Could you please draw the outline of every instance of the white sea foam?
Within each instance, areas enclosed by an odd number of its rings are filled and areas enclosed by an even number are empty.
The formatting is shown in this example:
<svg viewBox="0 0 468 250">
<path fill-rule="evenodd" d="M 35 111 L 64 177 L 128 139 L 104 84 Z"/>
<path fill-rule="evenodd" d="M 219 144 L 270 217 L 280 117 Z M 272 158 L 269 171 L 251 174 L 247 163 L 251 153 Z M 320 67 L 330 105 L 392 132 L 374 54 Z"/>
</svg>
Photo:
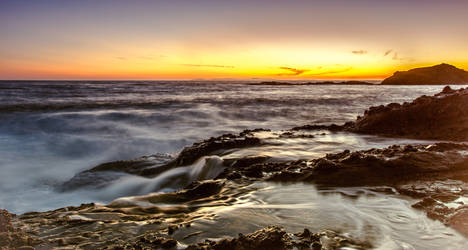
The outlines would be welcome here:
<svg viewBox="0 0 468 250">
<path fill-rule="evenodd" d="M 122 160 L 158 153 L 175 153 L 196 141 L 229 132 L 235 133 L 247 128 L 287 129 L 295 126 L 314 123 L 322 124 L 341 123 L 352 120 L 370 106 L 388 103 L 409 101 L 420 95 L 431 95 L 439 92 L 444 86 L 265 86 L 234 83 L 143 82 L 9 82 L 1 81 L 0 86 L 0 198 L 0 207 L 19 213 L 34 210 L 44 210 L 87 202 L 102 202 L 111 199 L 85 191 L 63 194 L 55 193 L 54 187 L 67 180 L 77 173 L 107 161 Z M 237 155 L 262 154 L 262 150 L 270 156 L 280 159 L 292 159 L 298 157 L 313 157 L 345 149 L 360 149 L 398 143 L 402 140 L 388 140 L 376 137 L 353 136 L 336 134 L 328 134 L 308 140 L 290 140 L 276 147 L 272 145 L 267 148 L 241 151 Z M 128 177 L 121 185 L 144 192 L 158 187 L 163 181 L 149 180 L 138 177 Z M 116 186 L 109 194 L 117 195 L 134 193 Z M 288 145 L 288 150 L 280 149 Z"/>
</svg>

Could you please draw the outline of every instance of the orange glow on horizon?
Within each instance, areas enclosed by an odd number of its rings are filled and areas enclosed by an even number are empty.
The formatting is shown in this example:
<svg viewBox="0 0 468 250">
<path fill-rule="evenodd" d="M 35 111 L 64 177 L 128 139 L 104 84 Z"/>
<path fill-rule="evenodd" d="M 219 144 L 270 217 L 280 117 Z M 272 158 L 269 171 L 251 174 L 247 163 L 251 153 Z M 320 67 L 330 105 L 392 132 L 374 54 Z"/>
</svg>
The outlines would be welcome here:
<svg viewBox="0 0 468 250">
<path fill-rule="evenodd" d="M 211 64 L 196 66 L 172 65 L 157 68 L 150 65 L 137 65 L 131 64 L 120 65 L 116 67 L 112 64 L 108 65 L 89 67 L 85 67 L 78 65 L 42 65 L 18 64 L 13 67 L 0 63 L 0 78 L 4 80 L 31 80 L 35 79 L 54 80 L 194 80 L 198 79 L 209 80 L 213 79 L 252 80 L 316 80 L 361 79 L 376 80 L 383 79 L 391 75 L 396 71 L 406 70 L 417 67 L 431 66 L 441 62 L 435 62 L 433 63 L 423 63 L 403 65 L 387 66 L 378 67 L 379 65 L 365 67 L 341 66 L 332 66 L 325 68 L 308 69 L 308 67 L 288 67 L 284 66 L 272 67 L 240 67 L 235 65 L 231 67 L 219 67 L 215 64 Z M 466 69 L 468 65 L 464 63 L 449 63 L 460 68 Z"/>
<path fill-rule="evenodd" d="M 349 79 L 383 79 L 391 75 L 398 70 L 406 70 L 417 67 L 430 66 L 444 62 L 449 63 L 464 69 L 468 68 L 468 64 L 462 60 L 450 61 L 438 61 L 442 56 L 437 55 L 427 60 L 415 60 L 416 55 L 403 56 L 392 50 L 390 52 L 381 47 L 370 50 L 353 50 L 351 46 L 343 45 L 334 45 L 328 49 L 322 44 L 311 45 L 297 44 L 297 46 L 273 44 L 258 44 L 249 48 L 243 47 L 233 47 L 228 49 L 197 47 L 181 48 L 178 43 L 161 45 L 167 53 L 162 54 L 157 52 L 156 48 L 147 47 L 137 48 L 122 44 L 118 48 L 98 51 L 92 50 L 72 50 L 65 54 L 48 54 L 47 57 L 37 56 L 37 58 L 0 58 L 0 79 L 7 79 L 81 80 L 182 80 L 205 79 L 274 80 L 316 80 Z"/>
<path fill-rule="evenodd" d="M 415 1 L 273 1 L 258 1 L 254 4 L 249 1 L 101 1 L 3 1 L 0 10 L 0 32 L 2 39 L 0 50 L 0 79 L 101 79 L 181 80 L 200 79 L 273 79 L 290 80 L 325 79 L 383 79 L 398 70 L 405 70 L 416 67 L 448 63 L 460 68 L 468 69 L 468 34 L 465 30 L 467 1 L 425 1 L 425 5 Z"/>
</svg>

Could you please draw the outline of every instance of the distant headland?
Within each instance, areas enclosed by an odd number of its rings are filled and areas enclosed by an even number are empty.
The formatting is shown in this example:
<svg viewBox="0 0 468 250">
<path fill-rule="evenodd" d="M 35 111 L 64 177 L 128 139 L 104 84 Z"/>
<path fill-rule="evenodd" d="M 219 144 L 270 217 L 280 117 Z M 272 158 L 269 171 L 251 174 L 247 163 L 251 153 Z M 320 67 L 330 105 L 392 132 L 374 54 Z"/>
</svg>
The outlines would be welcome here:
<svg viewBox="0 0 468 250">
<path fill-rule="evenodd" d="M 383 80 L 380 84 L 384 85 L 459 85 L 468 84 L 468 72 L 462 69 L 461 69 L 449 64 L 443 63 L 438 65 L 411 69 L 407 71 L 397 71 L 391 76 Z M 309 82 L 297 82 L 275 81 L 266 81 L 258 83 L 252 83 L 252 85 L 380 85 L 374 83 L 363 81 L 352 80 L 348 81 L 331 81 Z"/>
<path fill-rule="evenodd" d="M 370 82 L 362 81 L 350 80 L 352 81 L 342 81 L 338 82 L 332 81 L 310 82 L 295 82 L 275 81 L 266 81 L 258 83 L 252 83 L 249 85 L 287 85 L 285 86 L 292 85 L 374 85 L 376 84 Z"/>
<path fill-rule="evenodd" d="M 459 84 L 468 84 L 468 72 L 464 70 L 448 64 L 443 63 L 438 65 L 427 67 L 417 68 L 406 71 L 397 71 L 391 76 L 382 81 L 381 85 L 436 85 Z"/>
</svg>

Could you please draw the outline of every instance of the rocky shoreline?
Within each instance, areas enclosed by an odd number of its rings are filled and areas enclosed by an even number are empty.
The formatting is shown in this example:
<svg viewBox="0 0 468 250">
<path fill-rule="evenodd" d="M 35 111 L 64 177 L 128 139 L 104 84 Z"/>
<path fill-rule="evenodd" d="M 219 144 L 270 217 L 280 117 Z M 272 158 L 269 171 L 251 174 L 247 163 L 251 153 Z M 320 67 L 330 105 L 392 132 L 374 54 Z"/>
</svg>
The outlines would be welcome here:
<svg viewBox="0 0 468 250">
<path fill-rule="evenodd" d="M 249 183 L 260 182 L 300 182 L 313 183 L 319 187 L 340 187 L 365 186 L 381 193 L 397 193 L 417 200 L 412 207 L 424 211 L 429 218 L 439 221 L 468 237 L 468 208 L 463 199 L 468 196 L 468 145 L 460 142 L 468 141 L 468 89 L 453 90 L 447 87 L 440 93 L 431 97 L 423 96 L 410 103 L 389 105 L 369 108 L 361 118 L 343 125 L 308 125 L 294 128 L 282 133 L 283 137 L 298 136 L 296 132 L 303 130 L 327 130 L 410 138 L 445 140 L 451 142 L 440 142 L 429 145 L 395 145 L 385 148 L 374 148 L 352 152 L 348 150 L 318 158 L 281 162 L 271 162 L 267 156 L 256 156 L 233 159 L 224 162 L 224 170 L 214 178 L 194 182 L 180 191 L 167 193 L 158 193 L 126 199 L 118 199 L 106 205 L 86 204 L 76 207 L 66 207 L 52 211 L 27 213 L 15 216 L 2 209 L 0 215 L 0 249 L 47 249 L 55 247 L 65 249 L 75 248 L 90 249 L 151 249 L 158 248 L 181 249 L 335 249 L 341 247 L 349 247 L 357 249 L 373 248 L 371 243 L 358 241 L 338 232 L 328 231 L 312 232 L 307 229 L 300 233 L 293 234 L 278 226 L 270 226 L 245 235 L 240 234 L 237 238 L 230 238 L 185 244 L 179 240 L 191 237 L 199 232 L 191 230 L 191 223 L 197 218 L 209 216 L 202 208 L 217 206 L 227 206 L 249 189 Z M 110 171 L 151 178 L 167 170 L 191 164 L 206 155 L 220 155 L 227 150 L 259 146 L 266 143 L 256 135 L 268 130 L 259 129 L 242 131 L 239 135 L 228 134 L 206 140 L 185 148 L 177 157 L 143 157 L 132 160 L 105 163 L 78 174 L 59 188 L 64 192 L 81 187 L 99 187 L 101 179 L 90 182 L 82 176 L 100 174 L 104 175 Z M 181 228 L 187 235 L 174 237 Z M 172 206 L 157 206 L 168 202 Z M 145 202 L 154 204 L 148 207 Z"/>
<path fill-rule="evenodd" d="M 356 133 L 377 135 L 391 137 L 398 137 L 431 140 L 468 141 L 468 89 L 464 88 L 454 90 L 447 86 L 439 93 L 433 96 L 422 96 L 414 100 L 410 103 L 392 103 L 375 107 L 371 107 L 365 111 L 363 117 L 359 116 L 354 122 L 348 122 L 342 125 L 306 125 L 293 128 L 292 130 L 313 130 L 324 129 L 332 131 L 346 131 Z"/>
</svg>

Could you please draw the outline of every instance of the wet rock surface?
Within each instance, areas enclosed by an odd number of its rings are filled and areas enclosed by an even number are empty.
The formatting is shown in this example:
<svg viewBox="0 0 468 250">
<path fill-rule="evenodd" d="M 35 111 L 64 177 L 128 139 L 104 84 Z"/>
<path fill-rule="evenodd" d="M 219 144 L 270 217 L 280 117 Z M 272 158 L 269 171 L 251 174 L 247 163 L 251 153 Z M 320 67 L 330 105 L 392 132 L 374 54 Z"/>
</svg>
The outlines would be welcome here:
<svg viewBox="0 0 468 250">
<path fill-rule="evenodd" d="M 313 233 L 306 229 L 300 233 L 287 233 L 282 227 L 276 226 L 270 226 L 245 235 L 241 234 L 236 238 L 227 238 L 216 241 L 212 240 L 207 240 L 201 243 L 186 245 L 182 244 L 171 238 L 163 238 L 150 233 L 137 238 L 135 242 L 119 245 L 114 245 L 106 247 L 106 249 L 153 249 L 157 248 L 168 249 L 173 249 L 177 247 L 180 249 L 194 250 L 211 249 L 217 250 L 226 249 L 238 250 L 251 249 L 263 250 L 264 249 L 276 249 L 280 250 L 287 249 L 336 249 L 348 247 L 354 249 L 367 249 L 372 246 L 367 243 L 363 243 L 357 242 L 349 238 L 332 231 L 325 231 L 317 233 Z"/>
<path fill-rule="evenodd" d="M 134 159 L 109 162 L 101 164 L 91 169 L 78 173 L 69 180 L 56 188 L 61 191 L 68 191 L 83 187 L 94 188 L 99 188 L 104 187 L 110 183 L 117 180 L 126 174 L 137 175 L 141 176 L 148 172 L 152 172 L 153 174 L 162 173 L 174 167 L 170 164 L 174 159 L 172 156 L 163 154 L 156 154 L 158 155 L 145 156 Z"/>
<path fill-rule="evenodd" d="M 290 130 L 296 131 L 301 130 L 320 130 L 339 131 L 344 131 L 348 126 L 352 125 L 352 123 L 348 123 L 344 125 L 338 125 L 334 124 L 328 125 L 307 125 L 295 127 Z"/>
<path fill-rule="evenodd" d="M 404 185 L 396 186 L 399 193 L 410 196 L 414 198 L 420 199 L 420 201 L 412 205 L 415 208 L 426 212 L 426 214 L 429 218 L 440 221 L 446 225 L 455 229 L 467 237 L 468 237 L 468 186 L 465 175 L 461 178 L 466 180 L 464 181 L 447 179 L 445 180 L 429 181 L 419 181 Z"/>
<path fill-rule="evenodd" d="M 292 130 L 316 130 L 345 131 L 357 133 L 387 136 L 390 137 L 400 137 L 431 140 L 468 141 L 468 89 L 463 88 L 454 90 L 447 86 L 439 93 L 433 96 L 422 96 L 414 100 L 410 103 L 392 103 L 375 107 L 371 107 L 364 112 L 364 116 L 358 117 L 356 121 L 347 123 L 342 125 L 306 125 L 292 128 Z"/>
<path fill-rule="evenodd" d="M 237 148 L 243 148 L 261 145 L 261 140 L 253 135 L 254 132 L 270 131 L 263 129 L 256 129 L 254 130 L 246 130 L 237 135 L 231 134 L 225 134 L 218 137 L 214 137 L 204 141 L 195 143 L 191 146 L 184 148 L 175 159 L 171 155 L 160 154 L 145 156 L 130 160 L 124 160 L 105 163 L 79 173 L 63 184 L 56 188 L 60 191 L 68 191 L 83 187 L 92 188 L 98 188 L 103 187 L 114 181 L 118 180 L 124 174 L 136 175 L 149 178 L 154 177 L 171 169 L 188 165 L 193 163 L 204 156 L 221 154 L 226 150 Z"/>
<path fill-rule="evenodd" d="M 321 158 L 310 160 L 301 160 L 283 163 L 257 163 L 239 165 L 235 168 L 226 168 L 221 176 L 230 179 L 240 179 L 285 182 L 311 182 L 323 187 L 375 186 L 379 187 L 384 186 L 396 188 L 400 193 L 421 200 L 412 207 L 425 211 L 429 218 L 438 220 L 468 236 L 468 209 L 467 205 L 468 199 L 468 156 L 465 152 L 468 148 L 467 144 L 445 143 L 437 143 L 432 145 L 410 145 L 402 146 L 396 145 L 382 149 L 374 149 L 352 152 L 346 150 L 340 153 L 327 155 Z M 386 189 L 377 190 L 385 193 Z"/>
<path fill-rule="evenodd" d="M 142 238 L 160 237 L 165 239 L 160 241 L 154 239 L 150 241 L 167 246 L 172 245 L 169 237 L 182 228 L 189 228 L 194 219 L 211 215 L 198 210 L 212 206 L 227 206 L 233 202 L 237 196 L 246 192 L 245 188 L 234 183 L 228 183 L 224 180 L 208 180 L 201 182 L 194 182 L 182 191 L 167 193 L 157 193 L 134 197 L 126 197 L 115 200 L 108 205 L 86 204 L 76 207 L 70 206 L 51 211 L 26 213 L 17 217 L 13 223 L 16 230 L 41 240 L 33 242 L 35 247 L 48 249 L 52 248 L 95 249 L 105 248 L 109 246 L 119 246 L 129 244 Z"/>
<path fill-rule="evenodd" d="M 421 145 L 393 146 L 382 149 L 373 149 L 351 152 L 347 150 L 316 159 L 285 162 L 265 162 L 267 157 L 250 157 L 235 161 L 220 174 L 217 179 L 195 182 L 178 192 L 160 193 L 118 199 L 107 205 L 85 204 L 79 207 L 69 207 L 47 212 L 22 214 L 15 219 L 15 226 L 20 230 L 41 240 L 38 246 L 59 247 L 77 247 L 88 249 L 115 247 L 114 249 L 187 247 L 191 249 L 273 249 L 291 249 L 295 247 L 299 249 L 334 249 L 351 245 L 357 248 L 369 248 L 368 244 L 358 243 L 334 233 L 316 233 L 304 232 L 302 236 L 289 234 L 279 227 L 271 227 L 233 239 L 229 238 L 218 241 L 210 240 L 190 245 L 185 245 L 179 241 L 200 233 L 196 231 L 183 231 L 185 235 L 180 235 L 179 230 L 187 230 L 196 218 L 211 217 L 204 209 L 214 206 L 228 206 L 249 190 L 249 183 L 256 181 L 295 182 L 308 182 L 315 183 L 320 187 L 371 186 L 378 188 L 383 186 L 392 187 L 402 194 L 418 199 L 413 207 L 425 211 L 428 217 L 440 221 L 466 235 L 468 222 L 466 205 L 468 172 L 468 155 L 464 153 L 468 148 L 467 144 L 447 143 L 437 143 L 432 145 Z M 177 241 L 171 236 L 178 235 Z"/>
<path fill-rule="evenodd" d="M 282 228 L 278 226 L 270 226 L 246 235 L 240 234 L 238 238 L 229 239 L 225 239 L 218 241 L 207 241 L 193 245 L 189 245 L 187 249 L 199 250 L 204 249 L 233 249 L 237 250 L 246 249 L 312 249 L 336 249 L 349 247 L 355 249 L 366 249 L 372 247 L 366 243 L 360 243 L 331 231 L 326 231 L 318 233 L 312 233 L 307 229 L 300 233 L 292 234 L 288 233 Z"/>
<path fill-rule="evenodd" d="M 286 182 L 309 182 L 321 187 L 371 186 L 382 192 L 388 192 L 387 187 L 418 200 L 412 207 L 425 211 L 428 217 L 441 222 L 468 236 L 468 153 L 468 145 L 463 143 L 441 142 L 430 145 L 396 145 L 381 149 L 371 149 L 352 152 L 348 150 L 318 158 L 283 162 L 272 162 L 268 156 L 256 155 L 224 160 L 224 171 L 213 180 L 197 181 L 176 192 L 150 194 L 141 196 L 120 198 L 106 205 L 84 204 L 78 207 L 65 207 L 53 211 L 28 213 L 15 217 L 3 210 L 0 215 L 0 247 L 13 249 L 25 246 L 95 249 L 100 248 L 129 249 L 138 248 L 241 249 L 334 249 L 342 247 L 367 248 L 372 247 L 365 243 L 358 243 L 334 232 L 328 231 L 313 233 L 307 230 L 299 234 L 291 234 L 276 226 L 268 227 L 246 235 L 216 241 L 210 240 L 185 246 L 177 236 L 178 231 L 189 227 L 195 219 L 214 216 L 202 210 L 215 206 L 229 206 L 249 190 L 248 184 L 257 181 Z M 431 97 L 421 97 L 408 104 L 393 104 L 368 110 L 364 116 L 355 122 L 342 125 L 310 125 L 294 128 L 290 131 L 282 131 L 278 138 L 307 138 L 314 137 L 297 131 L 308 130 L 352 131 L 352 132 L 421 138 L 445 139 L 456 141 L 467 140 L 468 111 L 468 90 L 445 88 L 441 93 Z M 136 175 L 150 178 L 168 170 L 194 163 L 202 157 L 210 155 L 223 155 L 225 150 L 258 146 L 264 142 L 254 134 L 265 130 L 245 130 L 238 135 L 227 134 L 197 143 L 185 148 L 177 157 L 158 155 L 143 157 L 132 160 L 105 163 L 79 174 L 63 185 L 64 189 L 82 186 L 100 187 L 102 183 L 115 181 L 118 175 L 107 175 L 113 173 Z M 191 237 L 199 232 L 189 230 L 183 239 Z"/>
<path fill-rule="evenodd" d="M 254 130 L 245 130 L 238 135 L 230 134 L 224 134 L 224 135 L 197 143 L 195 143 L 191 146 L 183 149 L 178 156 L 175 161 L 175 165 L 184 165 L 191 164 L 202 156 L 212 154 L 216 154 L 216 151 L 229 149 L 236 148 L 241 148 L 255 146 L 262 144 L 259 138 L 253 136 L 253 132 L 270 131 L 263 129 L 256 129 Z"/>
<path fill-rule="evenodd" d="M 396 145 L 382 149 L 374 149 L 352 152 L 348 150 L 335 154 L 330 154 L 321 158 L 309 160 L 301 160 L 284 163 L 268 163 L 239 165 L 235 168 L 226 168 L 222 175 L 227 176 L 236 173 L 245 178 L 251 178 L 272 181 L 300 181 L 313 182 L 320 185 L 341 186 L 386 185 L 391 185 L 424 178 L 435 178 L 442 177 L 465 178 L 468 167 L 468 156 L 457 150 L 468 150 L 468 144 L 438 143 L 433 145 L 410 145 L 402 146 Z"/>
<path fill-rule="evenodd" d="M 6 210 L 0 210 L 0 249 L 31 249 L 31 245 L 32 246 L 39 244 L 41 240 L 30 236 L 14 226 L 12 223 L 12 221 L 15 215 L 11 214 Z"/>
<path fill-rule="evenodd" d="M 468 141 L 468 89 L 453 90 L 446 86 L 442 92 L 434 96 L 422 96 L 409 103 L 400 104 L 392 103 L 385 106 L 372 107 L 367 110 L 363 117 L 357 119 L 353 126 L 348 129 L 349 131 L 361 133 L 422 139 L 431 139 L 457 141 Z"/>
</svg>

